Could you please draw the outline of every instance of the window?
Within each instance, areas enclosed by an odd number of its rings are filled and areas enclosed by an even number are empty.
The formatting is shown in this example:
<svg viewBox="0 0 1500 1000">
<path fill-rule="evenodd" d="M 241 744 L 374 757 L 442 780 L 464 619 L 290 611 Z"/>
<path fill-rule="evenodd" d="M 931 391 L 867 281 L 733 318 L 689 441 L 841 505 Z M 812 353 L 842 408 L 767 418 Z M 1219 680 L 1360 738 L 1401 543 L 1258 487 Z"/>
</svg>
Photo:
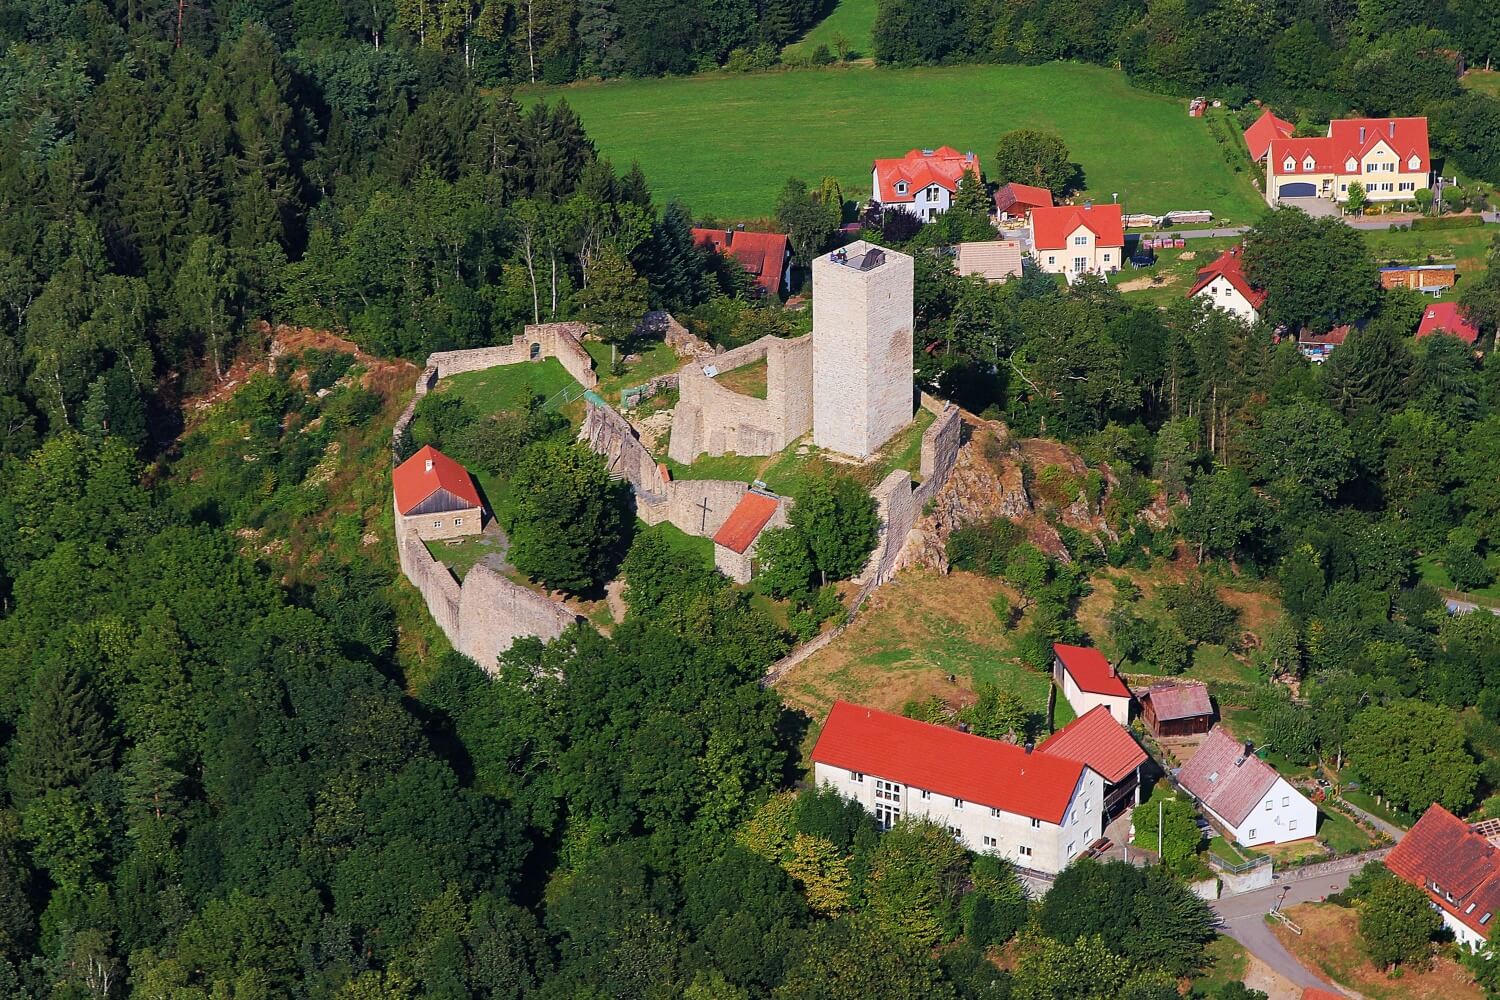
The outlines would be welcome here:
<svg viewBox="0 0 1500 1000">
<path fill-rule="evenodd" d="M 1411 170 L 1415 170 L 1419 169 L 1421 162 L 1419 156 L 1413 155 L 1409 161 L 1409 167 Z"/>
<path fill-rule="evenodd" d="M 1479 923 L 1482 925 L 1486 924 L 1492 916 L 1492 912 L 1487 911 L 1481 916 Z"/>
<path fill-rule="evenodd" d="M 1357 161 L 1351 157 L 1346 160 L 1346 172 L 1353 172 L 1357 171 L 1358 167 Z"/>
<path fill-rule="evenodd" d="M 905 194 L 909 186 L 904 182 L 898 182 L 895 187 L 895 189 L 898 194 Z"/>
<path fill-rule="evenodd" d="M 982 837 L 983 842 L 983 846 L 987 848 L 994 848 L 998 846 L 998 841 L 996 837 L 986 835 Z"/>
<path fill-rule="evenodd" d="M 1107 263 L 1111 261 L 1111 254 L 1107 252 L 1103 254 L 1103 261 Z"/>
<path fill-rule="evenodd" d="M 1283 796 L 1281 805 L 1284 807 L 1289 807 L 1289 796 Z"/>
<path fill-rule="evenodd" d="M 1315 161 L 1310 155 L 1304 159 L 1303 165 L 1305 171 L 1311 171 L 1315 169 Z"/>
<path fill-rule="evenodd" d="M 1248 838 L 1253 841 L 1255 840 L 1256 836 L 1256 830 L 1253 828 L 1248 831 Z"/>
<path fill-rule="evenodd" d="M 1056 265 L 1056 256 L 1048 255 L 1047 261 L 1049 265 Z"/>
<path fill-rule="evenodd" d="M 948 826 L 946 828 L 950 835 L 957 840 L 962 841 L 962 833 L 959 827 L 953 826 Z"/>
<path fill-rule="evenodd" d="M 991 807 L 990 810 L 990 815 L 997 818 L 1001 815 L 1001 811 L 999 808 Z"/>
<path fill-rule="evenodd" d="M 953 800 L 953 804 L 955 809 L 962 810 L 964 805 L 964 800 L 955 797 Z"/>
<path fill-rule="evenodd" d="M 1289 821 L 1288 826 L 1289 830 L 1296 830 L 1297 828 L 1298 822 L 1295 818 Z"/>
<path fill-rule="evenodd" d="M 1471 914 L 1476 907 L 1476 903 L 1471 902 L 1464 911 L 1466 915 Z"/>
<path fill-rule="evenodd" d="M 1414 182 L 1400 182 L 1398 189 L 1403 192 L 1414 190 Z"/>
<path fill-rule="evenodd" d="M 1033 829 L 1039 829 L 1041 826 L 1041 821 L 1035 818 L 1031 818 L 1030 824 Z"/>
<path fill-rule="evenodd" d="M 1073 268 L 1075 272 L 1082 272 L 1088 269 L 1088 260 L 1084 257 L 1075 257 L 1073 260 Z"/>
<path fill-rule="evenodd" d="M 885 802 L 876 802 L 874 812 L 878 827 L 882 830 L 890 830 L 899 820 L 901 812 L 899 807 Z"/>
<path fill-rule="evenodd" d="M 1270 811 L 1274 808 L 1274 803 L 1272 799 L 1267 799 L 1265 803 L 1265 811 Z"/>
<path fill-rule="evenodd" d="M 462 526 L 463 522 L 463 517 L 456 517 L 454 521 L 454 526 Z"/>
<path fill-rule="evenodd" d="M 1295 167 L 1295 162 L 1291 157 L 1287 157 L 1284 162 L 1284 169 L 1287 171 L 1294 171 Z"/>
<path fill-rule="evenodd" d="M 1088 798 L 1085 802 L 1085 812 L 1091 813 L 1092 809 L 1092 800 Z"/>
<path fill-rule="evenodd" d="M 862 783 L 864 779 L 864 773 L 851 770 L 850 773 L 850 781 L 858 783 Z"/>
<path fill-rule="evenodd" d="M 1367 174 L 1374 173 L 1376 170 L 1378 165 L 1374 163 L 1367 163 L 1365 166 L 1365 173 Z"/>
<path fill-rule="evenodd" d="M 1075 811 L 1071 813 L 1070 821 L 1071 825 L 1078 825 L 1078 814 L 1075 809 Z"/>
<path fill-rule="evenodd" d="M 443 522 L 441 520 L 437 520 L 433 522 L 433 528 L 440 528 L 443 526 Z"/>
<path fill-rule="evenodd" d="M 1347 183 L 1341 183 L 1338 189 L 1342 192 L 1347 192 L 1348 187 Z"/>
<path fill-rule="evenodd" d="M 929 790 L 920 790 L 919 795 L 922 800 L 930 800 L 930 796 L 931 794 Z"/>
<path fill-rule="evenodd" d="M 1018 852 L 1021 856 L 1026 857 L 1032 856 L 1032 849 L 1028 846 L 1018 846 Z"/>
<path fill-rule="evenodd" d="M 1393 163 L 1384 163 L 1380 165 L 1383 172 L 1394 172 L 1397 166 Z"/>
<path fill-rule="evenodd" d="M 1084 235 L 1080 235 L 1073 238 L 1073 244 L 1076 246 L 1086 246 L 1088 243 L 1088 237 Z"/>
<path fill-rule="evenodd" d="M 1209 773 L 1208 779 L 1211 784 L 1217 782 L 1219 775 L 1217 771 Z"/>
<path fill-rule="evenodd" d="M 1075 842 L 1069 842 L 1067 846 L 1067 856 L 1071 858 L 1075 852 Z"/>
<path fill-rule="evenodd" d="M 900 802 L 901 785 L 882 779 L 875 779 L 875 799 L 898 803 Z"/>
<path fill-rule="evenodd" d="M 928 189 L 927 195 L 929 201 L 940 201 L 939 189 L 940 190 L 938 186 L 934 185 Z"/>
</svg>

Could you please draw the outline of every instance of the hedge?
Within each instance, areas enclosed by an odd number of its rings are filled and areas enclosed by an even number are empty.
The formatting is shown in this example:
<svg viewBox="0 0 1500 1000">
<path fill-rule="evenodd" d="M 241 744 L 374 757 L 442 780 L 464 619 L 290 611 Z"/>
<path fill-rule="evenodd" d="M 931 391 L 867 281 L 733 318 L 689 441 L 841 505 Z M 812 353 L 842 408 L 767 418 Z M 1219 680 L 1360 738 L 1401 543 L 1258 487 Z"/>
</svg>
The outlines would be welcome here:
<svg viewBox="0 0 1500 1000">
<path fill-rule="evenodd" d="M 1411 224 L 1412 230 L 1442 230 L 1480 227 L 1485 224 L 1483 218 L 1478 215 L 1462 215 L 1456 216 L 1425 217 L 1414 220 Z"/>
</svg>

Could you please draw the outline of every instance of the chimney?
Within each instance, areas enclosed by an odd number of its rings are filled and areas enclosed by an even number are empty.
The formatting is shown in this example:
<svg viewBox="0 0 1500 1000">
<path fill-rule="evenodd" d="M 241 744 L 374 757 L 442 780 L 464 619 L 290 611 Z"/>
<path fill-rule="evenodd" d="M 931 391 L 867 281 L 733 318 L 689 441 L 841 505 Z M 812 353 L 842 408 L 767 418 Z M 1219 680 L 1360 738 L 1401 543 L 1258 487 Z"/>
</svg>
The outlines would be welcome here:
<svg viewBox="0 0 1500 1000">
<path fill-rule="evenodd" d="M 734 233 L 734 229 L 725 229 L 725 244 L 726 248 L 732 245 Z"/>
<path fill-rule="evenodd" d="M 1247 758 L 1252 755 L 1254 747 L 1253 743 L 1248 740 L 1244 742 L 1244 756 Z"/>
<path fill-rule="evenodd" d="M 1030 742 L 1024 743 L 1024 750 L 1027 755 L 1031 754 L 1034 748 L 1034 743 Z"/>
<path fill-rule="evenodd" d="M 1085 210 L 1091 210 L 1092 206 L 1092 202 L 1091 199 L 1086 199 L 1083 206 Z"/>
<path fill-rule="evenodd" d="M 433 469 L 433 461 L 430 457 L 425 460 L 425 470 L 423 471 L 430 473 Z"/>
<path fill-rule="evenodd" d="M 1366 141 L 1366 126 L 1360 126 L 1359 131 L 1359 141 L 1361 145 Z"/>
<path fill-rule="evenodd" d="M 1395 120 L 1389 121 L 1388 131 L 1389 137 L 1394 138 L 1396 130 L 1396 124 Z"/>
</svg>

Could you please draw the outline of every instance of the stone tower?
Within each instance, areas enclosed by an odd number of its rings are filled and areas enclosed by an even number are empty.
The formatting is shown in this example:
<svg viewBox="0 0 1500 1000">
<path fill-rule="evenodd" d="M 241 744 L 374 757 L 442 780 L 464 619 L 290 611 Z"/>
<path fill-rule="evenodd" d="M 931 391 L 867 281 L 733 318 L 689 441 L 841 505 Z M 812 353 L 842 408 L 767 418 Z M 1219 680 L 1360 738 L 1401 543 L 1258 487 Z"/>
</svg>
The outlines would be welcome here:
<svg viewBox="0 0 1500 1000">
<path fill-rule="evenodd" d="M 858 240 L 843 249 L 813 260 L 813 429 L 815 445 L 859 458 L 868 457 L 909 423 L 913 415 L 913 311 L 914 274 L 912 257 Z"/>
</svg>

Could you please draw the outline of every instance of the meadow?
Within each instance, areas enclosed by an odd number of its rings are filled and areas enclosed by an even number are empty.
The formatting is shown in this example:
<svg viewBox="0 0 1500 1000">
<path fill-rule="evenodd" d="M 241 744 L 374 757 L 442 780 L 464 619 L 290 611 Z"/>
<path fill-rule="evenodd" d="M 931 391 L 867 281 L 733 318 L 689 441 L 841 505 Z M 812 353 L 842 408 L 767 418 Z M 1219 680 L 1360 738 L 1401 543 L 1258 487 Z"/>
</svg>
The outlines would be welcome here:
<svg viewBox="0 0 1500 1000">
<path fill-rule="evenodd" d="M 848 57 L 852 59 L 872 58 L 872 33 L 877 11 L 877 0 L 840 0 L 834 10 L 796 42 L 786 48 L 783 56 L 810 55 L 821 45 L 827 45 L 831 54 L 838 56 L 838 39 L 842 37 L 848 46 Z"/>
<path fill-rule="evenodd" d="M 912 147 L 946 145 L 979 153 L 982 165 L 991 162 L 999 134 L 1019 127 L 1043 127 L 1060 133 L 1085 173 L 1086 197 L 1108 202 L 1116 193 L 1129 212 L 1210 209 L 1229 223 L 1251 223 L 1264 209 L 1247 173 L 1230 167 L 1203 119 L 1188 118 L 1184 101 L 1138 91 L 1117 71 L 1089 65 L 1057 63 L 1038 66 L 964 66 L 900 69 L 847 66 L 741 75 L 713 74 L 666 79 L 618 80 L 526 89 L 523 100 L 565 98 L 580 115 L 597 148 L 621 167 L 639 161 L 658 200 L 680 199 L 698 216 L 743 221 L 772 215 L 776 196 L 790 175 L 815 183 L 824 176 L 836 176 L 848 198 L 868 197 L 872 159 L 900 155 Z"/>
</svg>

